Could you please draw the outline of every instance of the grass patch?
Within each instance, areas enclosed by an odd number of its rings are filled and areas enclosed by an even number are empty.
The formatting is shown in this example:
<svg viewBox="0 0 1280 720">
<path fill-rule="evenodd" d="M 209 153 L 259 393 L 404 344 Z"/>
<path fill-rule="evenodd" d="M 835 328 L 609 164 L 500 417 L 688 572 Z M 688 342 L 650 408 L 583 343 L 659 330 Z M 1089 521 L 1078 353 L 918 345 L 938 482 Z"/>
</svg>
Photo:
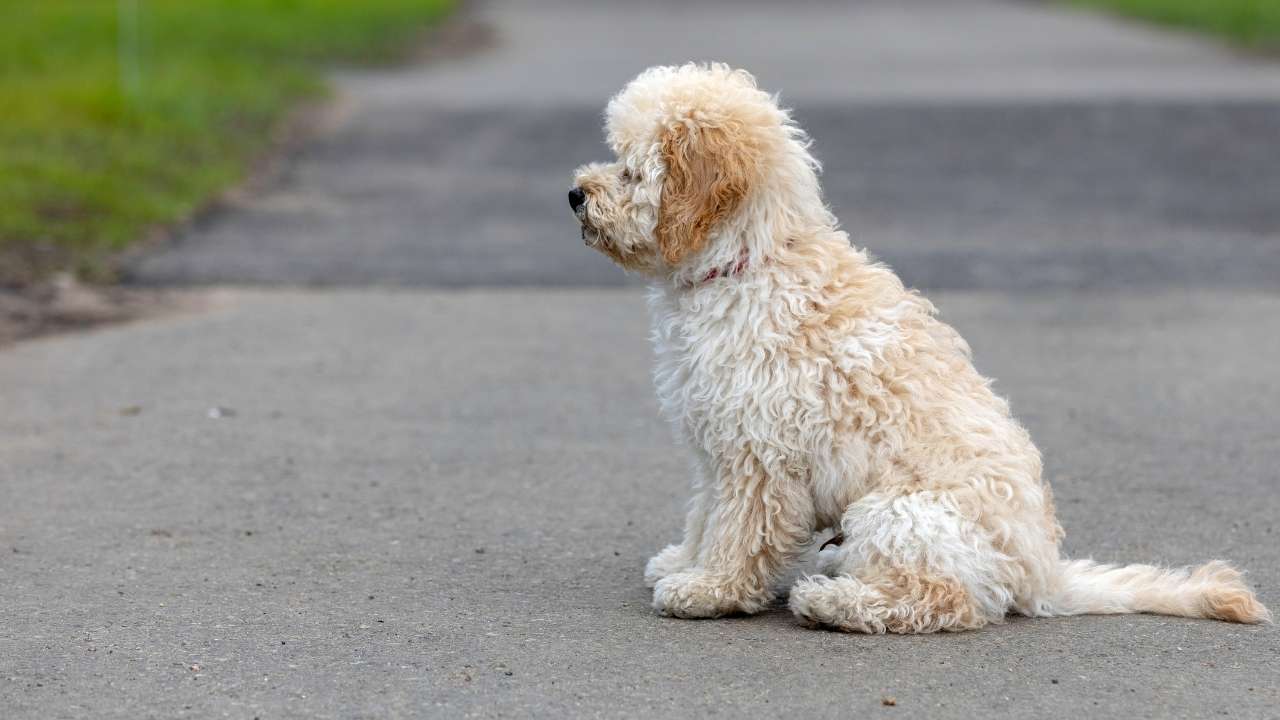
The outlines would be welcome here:
<svg viewBox="0 0 1280 720">
<path fill-rule="evenodd" d="M 110 278 L 109 258 L 152 227 L 184 218 L 243 175 L 252 157 L 263 150 L 284 113 L 297 101 L 323 92 L 323 69 L 333 62 L 389 61 L 402 52 L 429 22 L 446 13 L 453 0 L 0 0 L 0 285 L 19 285 L 65 267 L 97 281 Z"/>
<path fill-rule="evenodd" d="M 1213 34 L 1245 48 L 1268 51 L 1280 51 L 1280 0 L 1071 0 L 1074 4 L 1107 10 L 1176 27 Z"/>
</svg>

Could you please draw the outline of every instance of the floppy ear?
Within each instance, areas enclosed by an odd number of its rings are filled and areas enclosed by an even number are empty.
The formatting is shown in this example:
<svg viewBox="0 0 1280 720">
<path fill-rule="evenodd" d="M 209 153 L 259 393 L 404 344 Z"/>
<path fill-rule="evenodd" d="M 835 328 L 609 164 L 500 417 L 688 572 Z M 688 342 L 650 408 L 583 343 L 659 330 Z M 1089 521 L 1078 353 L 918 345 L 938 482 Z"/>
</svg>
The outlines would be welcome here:
<svg viewBox="0 0 1280 720">
<path fill-rule="evenodd" d="M 662 191 L 656 235 L 659 250 L 668 265 L 675 265 L 687 255 L 702 248 L 711 230 L 739 206 L 747 192 L 748 160 L 746 148 L 737 134 L 724 127 L 690 127 L 685 123 L 668 128 L 662 142 L 662 153 L 666 168 Z"/>
</svg>

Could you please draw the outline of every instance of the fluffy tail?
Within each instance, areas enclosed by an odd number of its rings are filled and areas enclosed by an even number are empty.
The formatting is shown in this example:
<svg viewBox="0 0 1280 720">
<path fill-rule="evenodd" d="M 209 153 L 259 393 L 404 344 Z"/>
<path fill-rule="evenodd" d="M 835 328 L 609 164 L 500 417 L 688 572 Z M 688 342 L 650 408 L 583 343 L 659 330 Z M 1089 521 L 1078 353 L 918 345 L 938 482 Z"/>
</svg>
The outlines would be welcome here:
<svg viewBox="0 0 1280 720">
<path fill-rule="evenodd" d="M 1098 564 L 1091 560 L 1062 560 L 1061 565 L 1061 583 L 1059 592 L 1051 603 L 1050 615 L 1145 613 L 1213 619 L 1251 624 L 1271 621 L 1271 615 L 1244 583 L 1242 573 L 1225 562 L 1213 561 L 1195 568 L 1166 569 L 1140 564 L 1121 566 Z"/>
</svg>

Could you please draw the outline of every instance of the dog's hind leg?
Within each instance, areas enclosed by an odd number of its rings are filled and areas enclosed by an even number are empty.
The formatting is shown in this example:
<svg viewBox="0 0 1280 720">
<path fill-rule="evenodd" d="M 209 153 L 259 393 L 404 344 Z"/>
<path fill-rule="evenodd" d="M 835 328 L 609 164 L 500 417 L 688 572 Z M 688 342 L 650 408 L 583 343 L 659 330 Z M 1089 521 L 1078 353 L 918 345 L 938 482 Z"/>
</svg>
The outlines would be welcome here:
<svg viewBox="0 0 1280 720">
<path fill-rule="evenodd" d="M 943 630 L 954 631 L 981 627 L 993 619 L 982 612 L 961 582 L 953 578 L 933 575 L 923 570 L 884 566 L 861 569 L 856 576 L 843 575 L 835 577 L 817 576 L 800 579 L 790 592 L 790 607 L 797 616 L 809 623 L 848 632 L 881 633 L 928 633 Z"/>
<path fill-rule="evenodd" d="M 823 552 L 819 563 L 824 575 L 801 578 L 791 590 L 789 604 L 795 614 L 808 623 L 850 632 L 883 633 L 922 633 L 975 628 L 1002 620 L 1012 600 L 1005 581 L 1009 559 L 995 550 L 982 530 L 963 516 L 947 493 L 924 491 L 904 494 L 872 493 L 850 506 L 842 520 L 844 540 L 840 546 Z"/>
</svg>

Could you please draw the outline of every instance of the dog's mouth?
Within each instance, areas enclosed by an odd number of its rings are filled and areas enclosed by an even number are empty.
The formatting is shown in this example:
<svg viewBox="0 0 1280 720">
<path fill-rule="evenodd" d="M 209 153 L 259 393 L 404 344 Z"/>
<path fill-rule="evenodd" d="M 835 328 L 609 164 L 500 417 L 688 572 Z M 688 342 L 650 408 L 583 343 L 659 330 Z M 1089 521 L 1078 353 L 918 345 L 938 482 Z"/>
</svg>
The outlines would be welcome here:
<svg viewBox="0 0 1280 720">
<path fill-rule="evenodd" d="M 588 219 L 586 206 L 584 205 L 575 210 L 575 215 L 580 223 L 581 238 L 586 246 L 593 248 L 597 248 L 601 241 L 603 236 L 599 231 L 591 225 Z"/>
</svg>

